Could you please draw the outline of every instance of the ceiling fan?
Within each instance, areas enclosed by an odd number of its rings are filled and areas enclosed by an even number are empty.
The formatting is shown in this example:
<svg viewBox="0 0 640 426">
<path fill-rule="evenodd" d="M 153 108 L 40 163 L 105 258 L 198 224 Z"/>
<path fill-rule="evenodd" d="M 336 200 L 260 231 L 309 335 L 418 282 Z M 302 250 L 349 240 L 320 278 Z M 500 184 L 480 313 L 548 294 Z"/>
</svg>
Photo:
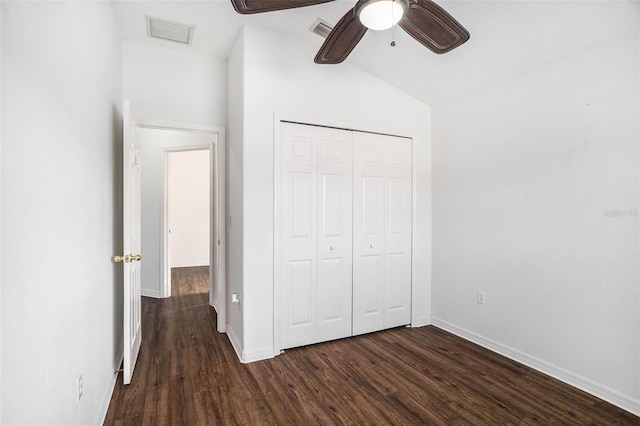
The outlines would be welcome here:
<svg viewBox="0 0 640 426">
<path fill-rule="evenodd" d="M 396 23 L 411 36 L 433 52 L 440 54 L 448 52 L 466 42 L 470 37 L 469 32 L 441 7 L 430 0 L 358 0 L 355 6 L 344 15 L 328 36 L 313 61 L 319 64 L 337 64 L 344 61 L 369 29 L 379 30 L 391 28 Z M 274 11 L 320 4 L 330 2 L 335 0 L 231 0 L 236 12 L 243 14 L 249 14 Z"/>
</svg>

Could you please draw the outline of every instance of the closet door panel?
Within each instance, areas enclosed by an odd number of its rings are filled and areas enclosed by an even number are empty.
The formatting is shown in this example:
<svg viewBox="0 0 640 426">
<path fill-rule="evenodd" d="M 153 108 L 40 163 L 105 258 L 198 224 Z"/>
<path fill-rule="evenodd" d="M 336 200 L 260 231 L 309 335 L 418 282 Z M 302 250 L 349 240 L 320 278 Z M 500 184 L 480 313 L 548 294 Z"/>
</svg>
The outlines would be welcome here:
<svg viewBox="0 0 640 426">
<path fill-rule="evenodd" d="M 279 292 L 280 316 L 280 343 L 283 348 L 298 346 L 314 343 L 317 329 L 317 308 L 316 304 L 317 284 L 317 185 L 315 136 L 306 130 L 304 126 L 283 125 L 280 149 L 279 203 L 279 264 L 280 288 Z"/>
<path fill-rule="evenodd" d="M 313 326 L 313 314 L 312 297 L 314 285 L 313 274 L 314 265 L 312 261 L 308 259 L 292 261 L 288 263 L 289 269 L 287 279 L 294 284 L 289 287 L 291 294 L 287 296 L 291 299 L 291 321 L 290 325 L 296 327 Z"/>
<path fill-rule="evenodd" d="M 325 258 L 319 260 L 318 275 L 318 332 L 317 341 L 325 341 L 349 336 L 351 331 L 350 309 L 346 307 L 343 299 L 344 295 L 343 291 L 345 284 L 351 283 L 345 283 L 344 270 L 344 263 L 341 258 Z"/>
<path fill-rule="evenodd" d="M 281 123 L 281 137 L 279 151 L 278 209 L 279 223 L 279 286 L 280 348 L 282 349 L 351 336 L 352 317 L 352 134 L 347 131 L 287 123 Z"/>
<path fill-rule="evenodd" d="M 354 264 L 353 275 L 353 335 L 362 334 L 382 329 L 384 322 L 384 207 L 385 200 L 384 169 L 384 144 L 367 134 L 354 132 L 354 150 L 353 173 L 354 185 L 353 204 L 354 208 L 353 219 L 354 228 L 353 239 L 353 260 Z"/>
<path fill-rule="evenodd" d="M 412 229 L 411 214 L 412 206 L 411 199 L 412 153 L 410 140 L 396 137 L 385 136 L 386 155 L 385 170 L 386 181 L 385 226 L 385 277 L 384 328 L 389 328 L 409 324 L 411 320 L 411 251 Z"/>
<path fill-rule="evenodd" d="M 411 143 L 410 139 L 356 132 L 354 138 L 354 335 L 411 323 L 411 170 L 412 162 Z"/>
<path fill-rule="evenodd" d="M 352 134 L 348 131 L 324 128 L 315 128 L 318 135 L 318 159 L 317 163 L 318 185 L 318 300 L 318 324 L 317 341 L 331 340 L 350 336 L 352 331 Z"/>
<path fill-rule="evenodd" d="M 363 333 L 375 330 L 381 328 L 383 324 L 383 312 L 382 308 L 383 304 L 384 278 L 383 257 L 377 253 L 370 255 L 363 255 L 360 259 L 360 271 L 363 285 L 361 285 L 357 293 L 360 297 L 361 304 L 359 311 L 362 318 L 367 323 L 360 325 L 359 333 Z"/>
</svg>

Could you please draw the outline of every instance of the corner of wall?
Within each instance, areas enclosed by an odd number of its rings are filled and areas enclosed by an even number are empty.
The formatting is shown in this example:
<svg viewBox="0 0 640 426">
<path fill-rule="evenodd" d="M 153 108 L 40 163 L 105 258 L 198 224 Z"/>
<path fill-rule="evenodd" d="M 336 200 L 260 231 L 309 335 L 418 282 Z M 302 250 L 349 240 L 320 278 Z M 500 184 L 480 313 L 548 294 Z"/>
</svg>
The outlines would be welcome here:
<svg viewBox="0 0 640 426">
<path fill-rule="evenodd" d="M 244 212 L 243 199 L 244 194 L 243 171 L 244 117 L 244 28 L 239 31 L 237 38 L 233 44 L 227 65 L 227 100 L 228 104 L 227 113 L 228 127 L 226 151 L 226 205 L 227 209 L 225 221 L 227 241 L 226 252 L 227 290 L 226 301 L 219 301 L 227 304 L 227 334 L 240 360 L 244 362 L 244 312 L 236 305 L 231 304 L 231 298 L 234 293 L 243 301 L 243 216 Z"/>
<path fill-rule="evenodd" d="M 227 324 L 227 329 L 226 333 L 229 339 L 231 344 L 234 349 L 239 360 L 244 363 L 244 351 L 243 346 L 234 329 L 231 324 Z"/>
</svg>

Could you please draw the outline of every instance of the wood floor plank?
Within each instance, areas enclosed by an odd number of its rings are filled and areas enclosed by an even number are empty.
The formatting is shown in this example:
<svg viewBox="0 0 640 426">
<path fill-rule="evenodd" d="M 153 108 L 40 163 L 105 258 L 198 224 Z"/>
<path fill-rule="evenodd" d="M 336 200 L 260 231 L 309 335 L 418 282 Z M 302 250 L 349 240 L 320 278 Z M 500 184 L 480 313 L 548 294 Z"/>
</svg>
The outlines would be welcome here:
<svg viewBox="0 0 640 426">
<path fill-rule="evenodd" d="M 435 327 L 401 328 L 290 350 L 276 358 L 249 364 L 240 364 L 226 336 L 216 331 L 216 314 L 208 305 L 208 267 L 172 269 L 172 297 L 167 299 L 143 299 L 143 343 L 131 385 L 124 387 L 119 376 L 105 421 L 106 425 L 358 425 L 366 424 L 487 425 L 640 425 L 640 418 L 568 385 Z"/>
</svg>

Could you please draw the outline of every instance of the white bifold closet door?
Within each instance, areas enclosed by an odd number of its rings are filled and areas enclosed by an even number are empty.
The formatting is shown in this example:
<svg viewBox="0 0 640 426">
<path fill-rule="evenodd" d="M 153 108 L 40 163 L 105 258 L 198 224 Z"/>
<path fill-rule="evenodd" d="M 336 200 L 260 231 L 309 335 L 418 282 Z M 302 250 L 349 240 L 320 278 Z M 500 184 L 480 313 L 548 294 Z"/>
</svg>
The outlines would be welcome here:
<svg viewBox="0 0 640 426">
<path fill-rule="evenodd" d="M 351 336 L 352 329 L 352 133 L 348 131 L 287 123 L 281 123 L 281 140 L 279 154 L 278 210 L 279 220 L 279 267 L 280 345 L 282 349 Z"/>
<path fill-rule="evenodd" d="M 409 324 L 411 320 L 411 290 L 412 180 L 412 148 L 410 139 L 383 135 L 354 132 L 353 145 L 353 335 Z"/>
</svg>

